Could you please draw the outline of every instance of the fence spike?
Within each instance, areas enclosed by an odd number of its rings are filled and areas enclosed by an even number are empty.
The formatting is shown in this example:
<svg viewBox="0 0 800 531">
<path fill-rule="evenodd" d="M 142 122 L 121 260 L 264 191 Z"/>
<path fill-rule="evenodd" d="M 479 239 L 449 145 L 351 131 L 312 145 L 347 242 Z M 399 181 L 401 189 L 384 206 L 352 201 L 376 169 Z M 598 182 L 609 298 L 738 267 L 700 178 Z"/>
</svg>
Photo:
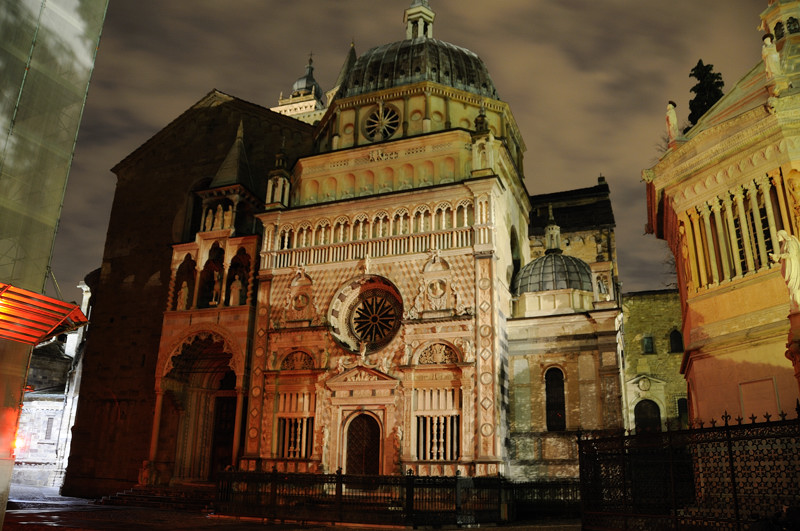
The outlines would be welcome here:
<svg viewBox="0 0 800 531">
<path fill-rule="evenodd" d="M 737 416 L 735 420 L 736 420 L 738 425 L 741 425 L 743 420 L 744 420 L 743 417 L 742 418 L 740 414 L 739 416 Z"/>
<path fill-rule="evenodd" d="M 749 417 L 751 421 L 751 423 L 755 424 L 757 419 L 756 415 L 753 414 Z"/>
<path fill-rule="evenodd" d="M 781 410 L 781 411 L 779 414 L 781 421 L 785 421 L 788 414 L 785 412 Z"/>
<path fill-rule="evenodd" d="M 772 415 L 768 412 L 766 412 L 764 416 L 766 420 L 766 422 L 770 422 L 771 417 Z"/>
<path fill-rule="evenodd" d="M 798 419 L 800 419 L 800 399 L 797 399 L 796 401 L 796 405 L 795 409 L 797 416 Z"/>
<path fill-rule="evenodd" d="M 725 426 L 728 426 L 731 418 L 731 415 L 729 415 L 726 409 L 722 417 L 722 418 L 724 422 Z"/>
<path fill-rule="evenodd" d="M 712 418 L 710 421 L 710 423 L 712 427 L 716 427 L 716 423 L 717 423 L 716 419 Z"/>
</svg>

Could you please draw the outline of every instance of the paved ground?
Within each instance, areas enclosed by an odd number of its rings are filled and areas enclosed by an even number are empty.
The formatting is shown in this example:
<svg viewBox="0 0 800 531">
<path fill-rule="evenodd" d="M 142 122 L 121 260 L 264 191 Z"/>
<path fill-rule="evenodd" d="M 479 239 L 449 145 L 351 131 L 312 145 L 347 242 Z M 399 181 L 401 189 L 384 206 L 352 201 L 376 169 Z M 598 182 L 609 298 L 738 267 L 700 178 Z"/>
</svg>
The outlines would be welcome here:
<svg viewBox="0 0 800 531">
<path fill-rule="evenodd" d="M 373 529 L 373 526 L 358 526 L 302 525 L 295 523 L 268 523 L 255 520 L 239 520 L 211 515 L 145 508 L 96 505 L 89 500 L 59 496 L 57 488 L 37 488 L 12 485 L 3 530 L 71 530 L 80 531 L 95 530 L 195 530 L 215 529 L 236 531 L 258 529 L 295 530 L 358 530 Z M 503 526 L 496 529 L 506 531 L 536 530 L 543 531 L 580 531 L 580 521 L 555 521 L 524 525 Z M 395 526 L 384 529 L 400 529 Z"/>
</svg>

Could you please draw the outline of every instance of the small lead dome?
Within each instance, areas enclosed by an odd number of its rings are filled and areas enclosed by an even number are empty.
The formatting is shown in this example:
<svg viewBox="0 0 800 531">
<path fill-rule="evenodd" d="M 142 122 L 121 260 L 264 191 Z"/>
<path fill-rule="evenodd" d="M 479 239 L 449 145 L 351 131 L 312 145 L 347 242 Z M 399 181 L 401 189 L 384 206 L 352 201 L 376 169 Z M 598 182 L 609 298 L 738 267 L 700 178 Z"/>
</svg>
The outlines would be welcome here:
<svg viewBox="0 0 800 531">
<path fill-rule="evenodd" d="M 548 224 L 545 228 L 546 242 L 547 247 L 544 255 L 534 260 L 521 269 L 514 282 L 513 290 L 517 296 L 527 293 L 564 289 L 572 289 L 593 292 L 592 274 L 590 266 L 582 260 L 573 256 L 563 255 L 560 246 L 560 228 L 555 222 L 551 206 L 550 205 Z"/>
<path fill-rule="evenodd" d="M 547 291 L 561 289 L 574 289 L 591 292 L 593 290 L 591 269 L 587 263 L 578 258 L 558 253 L 548 253 L 527 264 L 518 274 L 514 284 L 514 292 L 518 295 L 525 293 Z"/>
</svg>

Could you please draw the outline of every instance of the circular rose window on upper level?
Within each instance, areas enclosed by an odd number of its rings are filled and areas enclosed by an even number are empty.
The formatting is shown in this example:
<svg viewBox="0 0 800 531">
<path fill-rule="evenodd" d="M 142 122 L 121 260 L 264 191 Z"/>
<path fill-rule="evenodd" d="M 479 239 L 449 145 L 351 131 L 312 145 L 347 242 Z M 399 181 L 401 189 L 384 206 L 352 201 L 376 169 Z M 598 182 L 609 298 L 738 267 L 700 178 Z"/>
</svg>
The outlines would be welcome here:
<svg viewBox="0 0 800 531">
<path fill-rule="evenodd" d="M 366 135 L 373 141 L 377 141 L 389 139 L 397 130 L 400 124 L 400 117 L 398 112 L 393 107 L 387 106 L 380 106 L 367 117 L 365 124 Z"/>
<path fill-rule="evenodd" d="M 367 352 L 374 352 L 389 343 L 395 336 L 400 326 L 403 310 L 401 298 L 396 288 L 387 280 L 380 277 L 366 276 L 351 281 L 340 288 L 334 296 L 328 312 L 328 318 L 334 338 L 343 346 L 352 352 L 359 352 L 363 345 Z"/>
</svg>

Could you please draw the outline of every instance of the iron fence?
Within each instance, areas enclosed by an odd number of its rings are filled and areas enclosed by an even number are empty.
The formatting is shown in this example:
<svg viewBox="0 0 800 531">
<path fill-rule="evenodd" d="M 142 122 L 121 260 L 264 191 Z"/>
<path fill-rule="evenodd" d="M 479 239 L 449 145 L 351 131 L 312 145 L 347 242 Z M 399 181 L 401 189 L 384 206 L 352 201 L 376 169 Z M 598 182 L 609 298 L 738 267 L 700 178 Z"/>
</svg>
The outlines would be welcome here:
<svg viewBox="0 0 800 531">
<path fill-rule="evenodd" d="M 720 425 L 715 421 L 695 429 L 629 435 L 592 433 L 579 435 L 579 447 L 583 528 L 587 530 L 628 529 L 664 530 L 681 529 L 751 529 L 756 522 L 764 523 L 788 507 L 800 507 L 800 418 L 788 421 L 783 413 L 776 422 L 767 415 L 764 422 L 756 422 L 756 417 L 732 419 L 726 412 Z"/>
<path fill-rule="evenodd" d="M 298 474 L 267 472 L 226 472 L 221 474 L 218 483 L 217 510 L 220 514 L 261 518 L 267 520 L 281 520 L 417 526 L 466 525 L 535 519 L 541 516 L 578 516 L 580 507 L 579 483 L 574 480 L 550 482 L 512 483 L 500 477 L 355 476 L 341 474 Z"/>
</svg>

